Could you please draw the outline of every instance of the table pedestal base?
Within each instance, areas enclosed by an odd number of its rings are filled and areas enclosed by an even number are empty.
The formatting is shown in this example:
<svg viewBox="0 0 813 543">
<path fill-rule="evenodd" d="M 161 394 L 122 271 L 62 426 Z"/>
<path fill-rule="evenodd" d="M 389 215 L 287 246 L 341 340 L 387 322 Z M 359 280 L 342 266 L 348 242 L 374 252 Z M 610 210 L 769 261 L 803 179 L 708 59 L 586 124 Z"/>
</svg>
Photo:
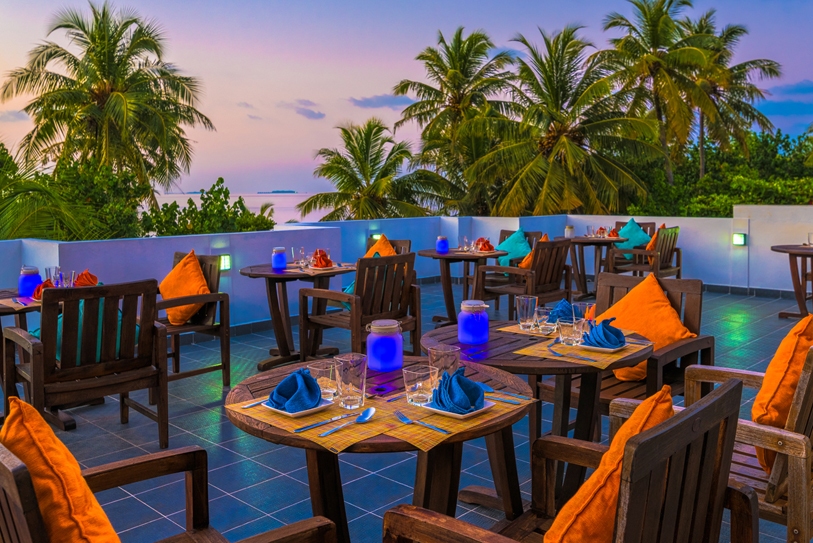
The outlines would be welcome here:
<svg viewBox="0 0 813 543">
<path fill-rule="evenodd" d="M 293 351 L 286 355 L 282 355 L 279 348 L 273 348 L 268 350 L 271 357 L 258 363 L 258 371 L 267 371 L 277 366 L 301 360 L 299 351 Z M 339 354 L 339 349 L 335 347 L 323 347 L 316 350 L 316 356 L 334 356 Z"/>
</svg>

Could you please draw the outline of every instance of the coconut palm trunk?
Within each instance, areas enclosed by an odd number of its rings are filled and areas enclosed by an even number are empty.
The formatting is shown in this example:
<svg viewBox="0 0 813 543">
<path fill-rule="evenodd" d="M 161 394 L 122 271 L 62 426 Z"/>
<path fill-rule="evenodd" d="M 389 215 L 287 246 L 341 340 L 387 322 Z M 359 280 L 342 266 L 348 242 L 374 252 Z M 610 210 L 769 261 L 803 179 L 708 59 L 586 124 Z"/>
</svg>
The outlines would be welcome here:
<svg viewBox="0 0 813 543">
<path fill-rule="evenodd" d="M 705 122 L 702 110 L 699 114 L 699 124 L 698 128 L 699 132 L 698 140 L 699 150 L 699 178 L 702 179 L 705 175 Z"/>
<path fill-rule="evenodd" d="M 672 186 L 674 186 L 674 177 L 669 152 L 669 148 L 667 143 L 666 128 L 661 102 L 657 93 L 653 93 L 653 99 L 656 116 L 659 124 L 659 140 L 664 156 L 664 165 L 668 183 Z"/>
</svg>

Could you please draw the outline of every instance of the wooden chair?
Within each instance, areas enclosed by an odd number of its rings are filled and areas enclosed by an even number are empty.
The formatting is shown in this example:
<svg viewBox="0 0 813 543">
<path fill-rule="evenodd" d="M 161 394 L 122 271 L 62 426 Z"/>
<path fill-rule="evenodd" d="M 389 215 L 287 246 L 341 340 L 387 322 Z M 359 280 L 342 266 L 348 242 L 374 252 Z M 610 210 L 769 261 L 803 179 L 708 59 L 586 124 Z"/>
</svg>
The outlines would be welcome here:
<svg viewBox="0 0 813 543">
<path fill-rule="evenodd" d="M 472 274 L 470 268 L 471 262 L 464 261 L 463 268 L 464 300 L 468 299 L 469 289 L 473 292 L 474 287 L 476 270 Z M 543 233 L 538 231 L 525 231 L 525 238 L 531 248 L 533 248 L 535 243 L 542 238 Z M 488 274 L 487 279 L 489 285 L 504 284 L 508 282 L 507 278 L 502 274 Z M 517 231 L 511 230 L 501 230 L 498 244 L 504 241 Z M 509 261 L 509 266 L 517 266 L 524 259 L 522 258 L 514 258 Z M 499 296 L 495 301 L 495 309 L 499 309 Z"/>
<path fill-rule="evenodd" d="M 570 239 L 546 242 L 536 242 L 530 269 L 514 267 L 492 266 L 479 266 L 477 273 L 477 280 L 475 284 L 474 297 L 481 300 L 494 299 L 504 295 L 509 295 L 509 320 L 514 320 L 514 296 L 524 294 L 537 296 L 539 303 L 557 302 L 563 299 L 571 300 L 571 267 L 566 263 L 571 244 Z M 513 279 L 503 284 L 489 285 L 487 278 L 490 273 L 507 274 Z"/>
<path fill-rule="evenodd" d="M 810 377 L 813 372 L 813 348 L 807 355 L 793 399 L 785 427 L 780 429 L 740 419 L 736 438 L 735 455 L 731 471 L 732 479 L 751 486 L 757 493 L 760 518 L 787 526 L 787 542 L 808 543 L 813 536 L 813 503 L 811 496 L 813 453 L 811 442 L 813 435 L 813 382 Z M 743 382 L 745 387 L 758 390 L 762 385 L 764 373 L 727 368 L 709 368 L 697 366 L 686 370 L 686 406 L 691 406 L 700 400 L 702 387 L 712 383 L 725 383 L 735 379 Z M 754 446 L 775 451 L 777 456 L 770 475 L 766 474 L 757 461 Z"/>
<path fill-rule="evenodd" d="M 615 274 L 630 273 L 638 276 L 642 276 L 648 273 L 654 273 L 658 278 L 671 277 L 682 278 L 682 250 L 676 246 L 680 228 L 676 227 L 659 229 L 655 250 L 649 250 L 639 248 L 633 249 L 619 249 L 611 246 L 607 259 L 609 265 L 607 271 Z M 624 258 L 624 253 L 634 256 L 631 260 Z"/>
<path fill-rule="evenodd" d="M 703 284 L 701 280 L 658 279 L 672 306 L 681 318 L 683 325 L 698 337 L 685 339 L 653 352 L 647 363 L 647 378 L 643 381 L 619 381 L 610 370 L 602 373 L 599 412 L 605 416 L 609 415 L 611 401 L 620 398 L 642 400 L 656 393 L 666 384 L 670 385 L 673 396 L 684 395 L 684 369 L 698 362 L 709 367 L 714 364 L 714 337 L 700 334 L 702 311 L 702 300 Z M 600 315 L 621 299 L 645 278 L 601 273 L 597 287 L 596 316 Z M 539 381 L 538 387 L 540 400 L 552 403 L 555 401 L 555 378 L 549 378 Z M 565 377 L 565 382 L 571 379 L 572 387 L 571 402 L 576 402 L 580 392 L 580 376 Z"/>
<path fill-rule="evenodd" d="M 199 447 L 185 447 L 112 463 L 85 470 L 81 473 L 94 493 L 121 486 L 177 473 L 186 473 L 186 532 L 159 540 L 164 543 L 225 543 L 229 541 L 209 524 L 207 451 Z M 50 543 L 45 528 L 29 472 L 24 463 L 0 444 L 0 511 L 0 533 L 3 542 L 16 543 Z M 240 543 L 336 543 L 335 525 L 326 518 L 315 517 L 245 539 Z"/>
<path fill-rule="evenodd" d="M 682 411 L 665 422 L 629 439 L 624 452 L 613 539 L 617 543 L 649 543 L 654 541 L 682 543 L 718 542 L 722 524 L 724 506 L 731 509 L 731 541 L 736 543 L 757 542 L 759 537 L 756 512 L 756 495 L 752 489 L 728 480 L 743 384 L 732 381 L 692 407 Z M 531 508 L 514 521 L 499 521 L 490 531 L 428 510 L 401 504 L 384 515 L 384 543 L 395 543 L 410 540 L 420 543 L 480 543 L 541 542 L 556 514 L 554 499 L 555 463 L 561 461 L 596 469 L 608 446 L 561 437 L 548 436 L 534 442 L 532 456 Z M 622 422 L 614 416 L 616 429 Z"/>
<path fill-rule="evenodd" d="M 30 387 L 31 403 L 48 421 L 64 430 L 72 429 L 59 409 L 99 399 L 111 394 L 120 394 L 120 419 L 122 424 L 128 422 L 130 407 L 158 423 L 159 443 L 161 448 L 168 448 L 168 412 L 166 327 L 157 321 L 156 300 L 158 286 L 155 279 L 143 281 L 90 287 L 45 289 L 42 296 L 41 327 L 40 340 L 19 328 L 4 328 L 3 333 L 5 344 L 4 377 L 5 415 L 9 413 L 9 396 L 18 396 L 16 382 L 22 382 Z M 157 408 L 155 412 L 129 398 L 129 392 L 148 388 L 155 393 Z M 62 314 L 61 355 L 57 361 L 58 318 Z M 15 364 L 14 346 L 21 346 L 25 354 L 19 364 Z M 80 302 L 82 306 L 82 334 L 78 333 Z"/>
<path fill-rule="evenodd" d="M 364 340 L 367 336 L 366 325 L 379 319 L 393 319 L 400 323 L 402 331 L 409 331 L 413 356 L 420 356 L 421 317 L 420 312 L 420 290 L 414 269 L 415 252 L 395 256 L 362 258 L 358 260 L 354 293 L 350 294 L 324 289 L 299 289 L 300 335 L 300 352 L 303 360 L 315 353 L 317 332 L 330 328 L 341 328 L 351 331 L 351 347 L 353 352 L 362 352 Z M 308 298 L 315 300 L 330 300 L 348 303 L 352 309 L 318 316 L 308 312 Z"/>
<path fill-rule="evenodd" d="M 404 240 L 388 240 L 397 254 L 402 254 L 407 253 L 411 251 L 411 240 L 408 239 Z M 374 238 L 371 236 L 367 238 L 366 251 L 369 251 L 372 247 L 378 240 L 378 238 Z"/>
<path fill-rule="evenodd" d="M 171 325 L 166 317 L 158 319 L 166 327 L 171 346 L 168 357 L 172 359 L 172 371 L 167 380 L 172 381 L 219 370 L 222 371 L 222 383 L 224 388 L 230 388 L 230 323 L 228 294 L 219 292 L 220 272 L 220 255 L 196 255 L 211 294 L 180 297 L 159 301 L 156 306 L 159 311 L 174 307 L 193 304 L 204 303 L 203 307 L 183 325 Z M 200 333 L 220 338 L 221 362 L 207 367 L 180 372 L 180 335 L 187 333 Z M 173 266 L 177 265 L 188 253 L 175 252 Z M 217 320 L 218 305 L 220 310 L 220 321 Z"/>
</svg>

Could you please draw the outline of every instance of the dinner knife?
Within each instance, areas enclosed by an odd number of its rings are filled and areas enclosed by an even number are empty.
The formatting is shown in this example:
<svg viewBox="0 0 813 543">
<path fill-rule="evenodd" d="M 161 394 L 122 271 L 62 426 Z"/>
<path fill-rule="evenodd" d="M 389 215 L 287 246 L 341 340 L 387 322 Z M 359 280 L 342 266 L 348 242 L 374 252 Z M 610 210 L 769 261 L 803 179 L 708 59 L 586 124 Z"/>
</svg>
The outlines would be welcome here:
<svg viewBox="0 0 813 543">
<path fill-rule="evenodd" d="M 295 429 L 294 432 L 297 433 L 301 432 L 318 427 L 331 422 L 343 419 L 349 417 L 358 415 L 355 413 L 348 413 L 350 414 L 339 415 L 327 420 L 312 424 L 308 426 Z"/>
</svg>

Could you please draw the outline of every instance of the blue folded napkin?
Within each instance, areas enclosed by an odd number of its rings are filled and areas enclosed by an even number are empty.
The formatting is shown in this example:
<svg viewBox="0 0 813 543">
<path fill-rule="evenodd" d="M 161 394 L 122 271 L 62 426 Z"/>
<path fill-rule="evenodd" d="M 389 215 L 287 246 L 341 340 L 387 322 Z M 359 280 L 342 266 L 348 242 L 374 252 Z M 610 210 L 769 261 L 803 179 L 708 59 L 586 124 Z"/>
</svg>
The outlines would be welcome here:
<svg viewBox="0 0 813 543">
<path fill-rule="evenodd" d="M 313 408 L 318 406 L 321 400 L 321 392 L 318 383 L 310 374 L 307 368 L 297 370 L 280 382 L 271 394 L 268 402 L 271 407 L 290 413 L 294 413 Z"/>
<path fill-rule="evenodd" d="M 484 402 L 484 392 L 476 383 L 464 377 L 465 367 L 460 367 L 450 376 L 445 370 L 438 387 L 433 393 L 433 399 L 429 407 L 457 414 L 466 414 L 483 408 Z"/>
<path fill-rule="evenodd" d="M 575 318 L 584 318 L 580 310 L 572 306 L 566 299 L 562 299 L 549 314 L 548 323 L 557 323 L 560 319 L 568 322 L 572 322 L 575 313 Z"/>
<path fill-rule="evenodd" d="M 624 346 L 626 342 L 625 337 L 622 331 L 610 325 L 616 318 L 610 318 L 597 325 L 590 323 L 590 331 L 583 335 L 583 345 L 595 347 L 612 349 Z"/>
</svg>

